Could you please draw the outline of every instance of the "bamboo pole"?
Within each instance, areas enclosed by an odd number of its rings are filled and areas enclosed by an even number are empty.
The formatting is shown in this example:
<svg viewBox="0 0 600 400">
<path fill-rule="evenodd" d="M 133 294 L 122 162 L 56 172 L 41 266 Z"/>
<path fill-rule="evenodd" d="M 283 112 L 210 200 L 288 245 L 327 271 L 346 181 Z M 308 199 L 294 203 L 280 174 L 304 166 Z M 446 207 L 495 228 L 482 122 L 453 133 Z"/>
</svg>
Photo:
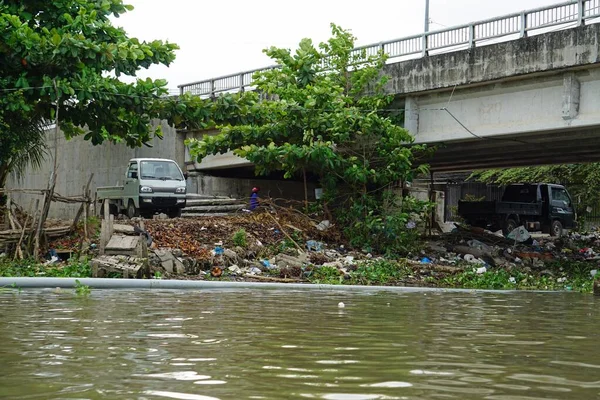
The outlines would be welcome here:
<svg viewBox="0 0 600 400">
<path fill-rule="evenodd" d="M 25 219 L 22 229 L 20 237 L 16 247 L 15 256 L 17 258 L 22 259 L 24 258 L 21 246 L 25 235 L 26 230 L 30 215 L 32 213 L 33 209 L 34 200 L 32 199 L 28 208 L 28 212 Z"/>
<path fill-rule="evenodd" d="M 50 181 L 48 185 L 48 191 L 44 196 L 44 202 L 41 215 L 38 224 L 36 232 L 36 240 L 34 250 L 34 257 L 37 257 L 40 247 L 40 243 L 44 225 L 47 218 L 54 193 L 57 178 L 58 162 L 57 158 L 58 154 L 58 149 L 59 123 L 60 101 L 56 81 L 54 78 L 53 83 L 56 95 L 55 126 L 54 151 L 53 169 Z"/>
<path fill-rule="evenodd" d="M 89 188 L 94 176 L 94 174 L 92 173 L 87 183 L 83 188 L 82 195 L 84 199 L 84 201 L 80 207 L 73 222 L 72 228 L 75 229 L 78 222 L 84 212 L 84 209 L 87 208 L 88 202 L 89 204 L 89 199 L 88 194 Z M 87 219 L 87 215 L 85 218 Z"/>
</svg>

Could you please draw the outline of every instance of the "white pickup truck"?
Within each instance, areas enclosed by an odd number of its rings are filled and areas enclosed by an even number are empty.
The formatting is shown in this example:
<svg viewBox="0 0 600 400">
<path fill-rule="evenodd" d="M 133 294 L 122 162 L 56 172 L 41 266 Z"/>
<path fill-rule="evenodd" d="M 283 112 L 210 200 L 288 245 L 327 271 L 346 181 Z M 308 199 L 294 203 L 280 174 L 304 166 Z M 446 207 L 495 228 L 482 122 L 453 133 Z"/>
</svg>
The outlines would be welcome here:
<svg viewBox="0 0 600 400">
<path fill-rule="evenodd" d="M 186 206 L 186 176 L 175 161 L 167 159 L 149 158 L 131 159 L 125 173 L 124 186 L 97 187 L 97 199 L 102 202 L 108 199 L 110 212 L 115 215 L 123 213 L 130 217 L 142 216 L 149 217 L 158 212 L 164 212 L 171 218 L 181 217 L 181 209 Z"/>
</svg>

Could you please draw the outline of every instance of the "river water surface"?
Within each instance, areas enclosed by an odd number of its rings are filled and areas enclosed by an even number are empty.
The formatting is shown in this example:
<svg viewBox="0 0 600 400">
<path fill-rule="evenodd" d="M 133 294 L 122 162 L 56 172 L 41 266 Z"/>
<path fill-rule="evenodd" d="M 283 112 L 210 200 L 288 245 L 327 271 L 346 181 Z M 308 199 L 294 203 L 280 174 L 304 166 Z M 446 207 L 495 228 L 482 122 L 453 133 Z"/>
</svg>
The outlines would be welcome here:
<svg viewBox="0 0 600 400">
<path fill-rule="evenodd" d="M 362 399 L 600 399 L 600 298 L 572 293 L 508 293 L 428 292 L 363 294 L 319 291 L 141 291 L 93 290 L 89 297 L 76 296 L 72 290 L 0 291 L 0 399 L 303 399 L 357 400 Z"/>
</svg>

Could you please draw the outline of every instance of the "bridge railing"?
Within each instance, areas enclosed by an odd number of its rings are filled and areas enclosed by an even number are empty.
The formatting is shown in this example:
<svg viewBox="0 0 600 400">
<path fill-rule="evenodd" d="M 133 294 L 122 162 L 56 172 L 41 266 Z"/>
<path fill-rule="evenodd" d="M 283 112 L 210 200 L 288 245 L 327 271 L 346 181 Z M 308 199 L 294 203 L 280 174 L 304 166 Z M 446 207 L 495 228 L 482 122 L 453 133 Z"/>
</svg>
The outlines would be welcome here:
<svg viewBox="0 0 600 400">
<path fill-rule="evenodd" d="M 600 17 L 600 0 L 572 0 L 567 2 L 560 3 L 480 21 L 435 31 L 428 32 L 418 35 L 357 47 L 354 52 L 365 51 L 367 55 L 374 55 L 382 50 L 390 59 L 410 56 L 425 57 L 431 52 L 441 53 L 454 51 L 466 48 L 472 48 L 479 44 L 483 44 L 502 38 L 524 38 L 535 31 L 542 32 L 559 29 L 564 29 L 583 25 L 586 21 Z M 253 86 L 253 76 L 256 72 L 279 68 L 275 65 L 269 67 L 247 71 L 181 85 L 179 86 L 181 94 L 186 93 L 202 96 L 214 96 L 219 93 L 228 92 L 243 91 Z"/>
</svg>

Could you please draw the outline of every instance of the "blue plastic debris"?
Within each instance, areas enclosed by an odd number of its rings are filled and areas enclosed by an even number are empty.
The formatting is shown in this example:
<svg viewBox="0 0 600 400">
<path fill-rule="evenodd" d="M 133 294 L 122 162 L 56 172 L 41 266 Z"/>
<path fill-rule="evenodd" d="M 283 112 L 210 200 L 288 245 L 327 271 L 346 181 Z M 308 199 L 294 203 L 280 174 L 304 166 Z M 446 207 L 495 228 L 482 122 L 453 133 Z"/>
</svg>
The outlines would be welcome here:
<svg viewBox="0 0 600 400">
<path fill-rule="evenodd" d="M 424 257 L 421 259 L 421 263 L 424 264 L 430 264 L 431 262 L 431 260 L 429 258 L 425 257 Z"/>
<path fill-rule="evenodd" d="M 321 251 L 323 248 L 323 244 L 322 242 L 318 242 L 314 240 L 310 240 L 306 242 L 306 246 L 309 251 Z"/>
</svg>

